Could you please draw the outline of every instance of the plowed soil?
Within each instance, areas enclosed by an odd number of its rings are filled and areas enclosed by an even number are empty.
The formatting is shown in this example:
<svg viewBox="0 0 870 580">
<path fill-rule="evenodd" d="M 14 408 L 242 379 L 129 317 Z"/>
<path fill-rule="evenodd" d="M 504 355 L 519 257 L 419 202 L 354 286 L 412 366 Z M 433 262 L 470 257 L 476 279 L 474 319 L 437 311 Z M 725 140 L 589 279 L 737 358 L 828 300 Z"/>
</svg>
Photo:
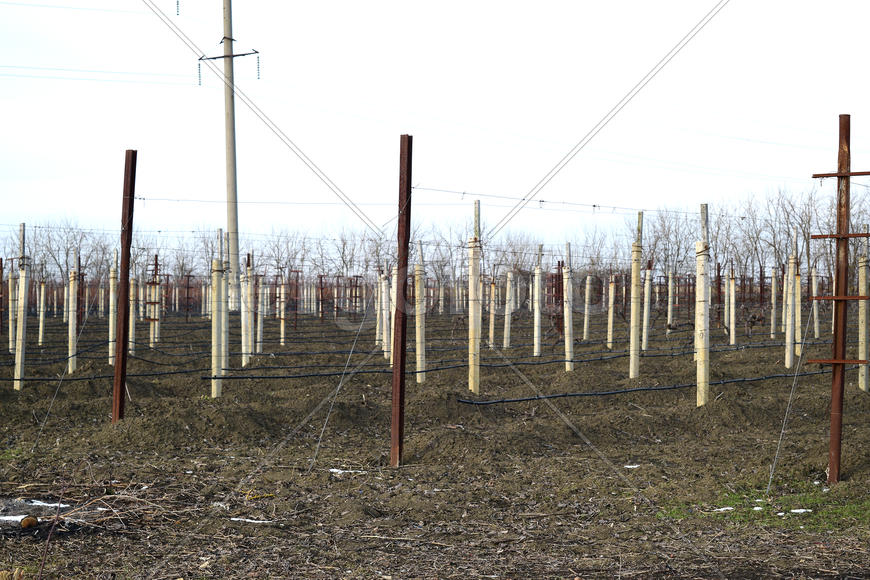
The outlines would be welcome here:
<svg viewBox="0 0 870 580">
<path fill-rule="evenodd" d="M 691 329 L 685 312 L 670 336 L 657 318 L 638 379 L 628 380 L 627 325 L 619 318 L 613 351 L 604 347 L 604 315 L 595 314 L 592 341 L 576 340 L 575 371 L 565 372 L 562 340 L 547 332 L 541 357 L 533 357 L 529 316 L 516 314 L 512 348 L 482 349 L 481 394 L 468 392 L 464 319 L 432 315 L 427 332 L 429 371 L 422 384 L 415 383 L 413 347 L 408 354 L 404 466 L 389 468 L 391 379 L 388 362 L 375 346 L 374 329 L 353 317 L 337 321 L 300 316 L 284 347 L 278 344 L 278 321 L 267 319 L 263 350 L 242 370 L 238 355 L 238 320 L 234 318 L 231 368 L 220 398 L 210 398 L 210 322 L 171 316 L 163 323 L 160 343 L 149 349 L 146 323 L 137 324 L 137 356 L 130 359 L 126 419 L 111 425 L 111 367 L 107 362 L 106 319 L 91 315 L 83 329 L 77 371 L 66 374 L 66 329 L 58 318 L 49 319 L 45 347 L 36 346 L 35 320 L 29 334 L 27 381 L 22 391 L 12 390 L 12 356 L 3 348 L 0 422 L 0 570 L 22 568 L 27 577 L 142 578 L 284 577 L 345 578 L 599 578 L 867 577 L 870 573 L 868 514 L 870 502 L 870 395 L 857 389 L 857 370 L 847 371 L 843 427 L 842 482 L 827 486 L 831 374 L 816 364 L 802 364 L 796 380 L 783 365 L 782 333 L 771 341 L 768 324 L 749 338 L 742 326 L 734 348 L 721 328 L 712 332 L 710 404 L 697 408 Z M 804 358 L 830 358 L 830 327 L 823 324 L 821 337 L 804 345 Z M 488 405 L 466 403 L 556 394 L 577 395 Z M 38 518 L 38 525 L 23 530 L 17 521 L 25 512 Z M 582 333 L 582 312 L 574 319 L 578 338 Z"/>
</svg>

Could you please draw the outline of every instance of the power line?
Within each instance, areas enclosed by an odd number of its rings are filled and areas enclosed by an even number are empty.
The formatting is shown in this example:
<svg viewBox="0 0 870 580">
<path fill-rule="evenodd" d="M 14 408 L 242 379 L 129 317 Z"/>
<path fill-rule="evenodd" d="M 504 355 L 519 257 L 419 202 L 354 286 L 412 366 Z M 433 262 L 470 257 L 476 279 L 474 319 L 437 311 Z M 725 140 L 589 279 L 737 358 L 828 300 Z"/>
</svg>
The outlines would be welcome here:
<svg viewBox="0 0 870 580">
<path fill-rule="evenodd" d="M 632 87 L 620 101 L 603 116 L 600 121 L 531 189 L 495 226 L 490 235 L 494 236 L 502 229 L 569 163 L 611 121 L 678 53 L 727 5 L 730 0 L 719 0 L 715 6 L 685 35 L 647 73 L 639 82 Z"/>
<path fill-rule="evenodd" d="M 678 210 L 655 209 L 653 210 L 620 206 L 614 206 L 602 204 L 596 204 L 573 202 L 558 200 L 548 200 L 540 199 L 536 201 L 540 204 L 549 204 L 588 208 L 594 210 L 598 209 L 629 212 L 642 211 L 653 213 L 674 214 L 696 216 L 697 212 Z M 423 191 L 449 193 L 461 195 L 467 195 L 475 197 L 499 199 L 524 201 L 526 197 L 521 197 L 492 194 L 486 194 L 437 188 L 415 187 L 414 190 Z"/>
<path fill-rule="evenodd" d="M 354 203 L 352 199 L 325 174 L 271 118 L 267 115 L 237 86 L 232 86 L 233 91 L 255 116 L 260 119 L 269 130 L 314 173 L 317 178 L 322 182 L 369 228 L 375 233 L 383 234 L 379 227 Z M 170 19 L 152 0 L 141 0 L 170 30 L 180 40 L 198 57 L 204 57 L 204 52 L 177 26 Z M 211 60 L 201 60 L 226 86 L 229 82 L 224 75 Z"/>
</svg>

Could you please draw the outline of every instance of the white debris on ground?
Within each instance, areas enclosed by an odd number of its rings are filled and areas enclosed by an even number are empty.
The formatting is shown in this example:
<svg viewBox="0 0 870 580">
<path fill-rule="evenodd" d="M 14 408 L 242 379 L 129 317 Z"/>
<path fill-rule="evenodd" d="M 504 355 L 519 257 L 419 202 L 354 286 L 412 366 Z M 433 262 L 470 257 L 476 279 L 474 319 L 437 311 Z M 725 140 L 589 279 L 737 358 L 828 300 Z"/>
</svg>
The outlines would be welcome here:
<svg viewBox="0 0 870 580">
<path fill-rule="evenodd" d="M 364 474 L 368 472 L 359 470 L 344 470 L 336 468 L 329 468 L 329 472 L 336 475 L 340 477 L 341 475 L 348 474 Z"/>
</svg>

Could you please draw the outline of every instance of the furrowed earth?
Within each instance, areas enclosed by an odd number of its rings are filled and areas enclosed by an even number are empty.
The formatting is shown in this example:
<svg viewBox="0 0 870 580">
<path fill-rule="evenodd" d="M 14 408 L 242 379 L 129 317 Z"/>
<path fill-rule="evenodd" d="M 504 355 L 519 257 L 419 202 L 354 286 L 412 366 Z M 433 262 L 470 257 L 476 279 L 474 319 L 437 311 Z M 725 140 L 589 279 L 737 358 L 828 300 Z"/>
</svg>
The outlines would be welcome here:
<svg viewBox="0 0 870 580">
<path fill-rule="evenodd" d="M 128 366 L 126 418 L 111 425 L 112 366 L 107 363 L 106 319 L 90 315 L 81 337 L 77 371 L 66 375 L 66 328 L 57 317 L 48 319 L 45 347 L 37 347 L 35 328 L 28 332 L 27 381 L 22 392 L 12 390 L 12 354 L 0 354 L 4 380 L 0 392 L 0 570 L 23 569 L 25 577 L 152 578 L 273 577 L 356 578 L 572 578 L 627 577 L 660 578 L 862 578 L 870 575 L 870 395 L 857 389 L 857 370 L 847 370 L 843 423 L 842 482 L 826 484 L 830 424 L 831 368 L 803 363 L 797 378 L 783 366 L 782 333 L 771 341 L 768 328 L 739 328 L 736 348 L 713 320 L 710 403 L 697 408 L 690 318 L 683 312 L 675 331 L 667 336 L 658 317 L 637 380 L 628 380 L 627 325 L 618 317 L 614 350 L 604 347 L 604 315 L 595 315 L 592 341 L 576 340 L 574 372 L 565 372 L 563 342 L 549 331 L 540 357 L 532 357 L 530 318 L 516 314 L 512 348 L 487 349 L 485 315 L 480 394 L 467 389 L 467 330 L 463 318 L 432 315 L 427 321 L 429 369 L 423 384 L 414 382 L 413 321 L 410 317 L 403 467 L 389 468 L 391 383 L 388 360 L 375 348 L 374 329 L 356 317 L 337 323 L 301 315 L 283 347 L 278 342 L 278 321 L 267 319 L 263 351 L 240 369 L 238 319 L 233 321 L 231 368 L 220 398 L 210 398 L 210 325 L 206 319 L 171 316 L 163 323 L 161 342 L 149 349 L 147 323 L 137 323 L 137 349 Z M 821 338 L 806 342 L 802 358 L 830 358 L 830 327 L 823 324 Z M 487 405 L 460 402 L 604 392 L 610 393 Z M 36 516 L 38 524 L 22 529 L 22 515 Z M 581 335 L 582 314 L 575 316 L 576 337 Z"/>
</svg>

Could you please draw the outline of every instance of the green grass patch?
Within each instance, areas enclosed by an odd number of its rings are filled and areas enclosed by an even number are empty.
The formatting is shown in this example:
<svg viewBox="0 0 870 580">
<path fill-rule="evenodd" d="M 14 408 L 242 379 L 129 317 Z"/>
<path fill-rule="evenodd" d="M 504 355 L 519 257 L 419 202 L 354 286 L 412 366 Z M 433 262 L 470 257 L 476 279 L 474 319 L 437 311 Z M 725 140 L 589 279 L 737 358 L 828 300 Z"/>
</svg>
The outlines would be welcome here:
<svg viewBox="0 0 870 580">
<path fill-rule="evenodd" d="M 737 524 L 752 524 L 766 527 L 815 531 L 840 530 L 851 528 L 870 528 L 870 498 L 866 491 L 848 483 L 842 483 L 830 488 L 821 483 L 817 484 L 807 482 L 795 485 L 778 495 L 766 497 L 763 489 L 739 489 L 723 493 L 715 503 L 695 505 L 683 502 L 675 502 L 662 507 L 656 516 L 662 519 L 676 519 L 709 518 Z"/>
</svg>

